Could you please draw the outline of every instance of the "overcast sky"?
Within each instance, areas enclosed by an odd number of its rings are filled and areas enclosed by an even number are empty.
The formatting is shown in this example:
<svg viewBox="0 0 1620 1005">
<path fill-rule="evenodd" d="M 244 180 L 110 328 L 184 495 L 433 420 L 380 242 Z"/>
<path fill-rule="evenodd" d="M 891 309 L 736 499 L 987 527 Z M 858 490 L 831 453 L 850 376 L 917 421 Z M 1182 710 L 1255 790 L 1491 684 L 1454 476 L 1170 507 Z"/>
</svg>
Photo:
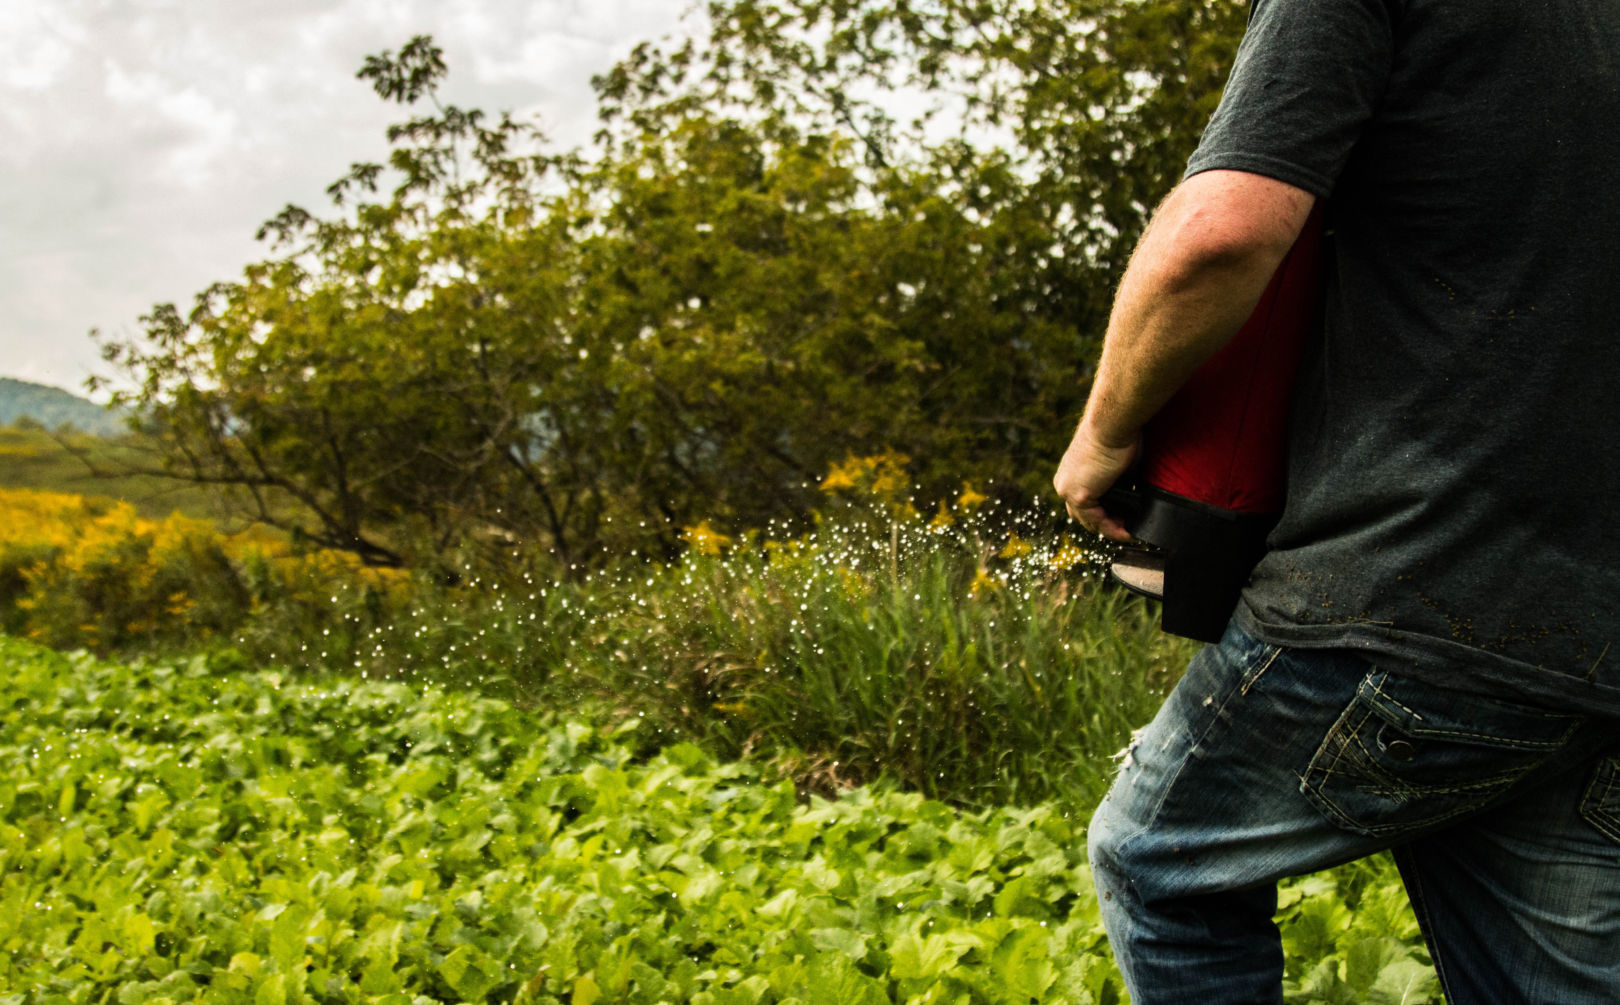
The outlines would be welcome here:
<svg viewBox="0 0 1620 1005">
<path fill-rule="evenodd" d="M 357 160 L 380 159 L 386 148 L 383 131 L 402 111 L 381 101 L 354 74 L 366 54 L 397 49 L 414 34 L 429 33 L 445 51 L 450 73 L 443 97 L 462 106 L 538 114 L 546 131 L 567 147 L 583 143 L 595 129 L 589 81 L 640 41 L 678 31 L 688 0 L 0 0 L 0 374 L 79 391 L 85 378 L 101 366 L 88 329 L 131 335 L 139 316 L 161 301 L 188 307 L 194 294 L 214 281 L 238 278 L 244 265 L 268 257 L 268 248 L 252 240 L 258 225 L 292 201 L 314 210 L 325 206 L 324 188 Z"/>
</svg>

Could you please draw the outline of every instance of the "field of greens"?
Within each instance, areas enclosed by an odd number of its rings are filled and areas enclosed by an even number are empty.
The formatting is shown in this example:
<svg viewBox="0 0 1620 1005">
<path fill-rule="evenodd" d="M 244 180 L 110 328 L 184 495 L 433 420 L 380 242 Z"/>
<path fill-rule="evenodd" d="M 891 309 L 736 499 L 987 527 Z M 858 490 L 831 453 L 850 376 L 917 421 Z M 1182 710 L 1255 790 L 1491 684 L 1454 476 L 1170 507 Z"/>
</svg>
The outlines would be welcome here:
<svg viewBox="0 0 1620 1005">
<path fill-rule="evenodd" d="M 1083 815 L 1051 803 L 968 812 L 878 783 L 823 801 L 750 762 L 720 763 L 692 744 L 654 745 L 633 718 L 609 728 L 467 694 L 345 678 L 220 670 L 203 658 L 119 665 L 0 639 L 7 684 L 0 710 L 0 1003 L 322 1002 L 753 1003 L 1104 1003 L 1124 1000 L 1098 919 L 1084 858 Z M 1388 864 L 1377 862 L 1291 883 L 1283 894 L 1291 1001 L 1414 1002 L 1438 1000 L 1411 912 Z"/>
</svg>

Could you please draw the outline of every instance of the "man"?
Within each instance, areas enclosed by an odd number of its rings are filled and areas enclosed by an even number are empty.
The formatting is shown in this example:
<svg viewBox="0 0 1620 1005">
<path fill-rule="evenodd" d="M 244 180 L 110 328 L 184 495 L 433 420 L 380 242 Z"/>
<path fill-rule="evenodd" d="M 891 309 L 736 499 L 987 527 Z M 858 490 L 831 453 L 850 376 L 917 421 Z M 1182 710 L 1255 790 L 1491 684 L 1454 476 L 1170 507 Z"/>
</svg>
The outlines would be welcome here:
<svg viewBox="0 0 1620 1005">
<path fill-rule="evenodd" d="M 1091 857 L 1111 941 L 1135 1002 L 1279 1002 L 1282 958 L 1273 921 L 1276 880 L 1393 848 L 1450 1002 L 1620 1003 L 1620 550 L 1620 214 L 1620 4 L 1598 0 L 1257 0 L 1228 87 L 1181 184 L 1159 209 L 1122 282 L 1090 401 L 1053 483 L 1074 518 L 1114 539 L 1127 534 L 1098 500 L 1134 459 L 1140 427 L 1241 324 L 1317 200 L 1328 199 L 1331 254 L 1323 334 L 1300 375 L 1291 426 L 1287 507 L 1220 643 L 1203 649 L 1154 721 L 1136 738 L 1091 828 Z"/>
</svg>

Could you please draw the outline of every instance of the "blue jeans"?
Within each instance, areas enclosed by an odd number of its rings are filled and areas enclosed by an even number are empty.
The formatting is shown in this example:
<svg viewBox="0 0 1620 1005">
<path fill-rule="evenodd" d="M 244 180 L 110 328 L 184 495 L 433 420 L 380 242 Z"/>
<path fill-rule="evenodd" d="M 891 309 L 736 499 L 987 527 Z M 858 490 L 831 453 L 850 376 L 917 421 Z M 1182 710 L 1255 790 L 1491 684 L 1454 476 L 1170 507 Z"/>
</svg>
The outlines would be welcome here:
<svg viewBox="0 0 1620 1005">
<path fill-rule="evenodd" d="M 1232 626 L 1220 643 L 1204 648 L 1151 724 L 1132 741 L 1112 789 L 1090 824 L 1090 854 L 1107 932 L 1135 1004 L 1280 1002 L 1283 959 L 1275 924 L 1276 881 L 1392 848 L 1451 1003 L 1620 1003 L 1620 735 L 1614 722 L 1551 713 L 1486 696 L 1462 694 L 1389 673 L 1356 653 L 1277 648 Z"/>
</svg>

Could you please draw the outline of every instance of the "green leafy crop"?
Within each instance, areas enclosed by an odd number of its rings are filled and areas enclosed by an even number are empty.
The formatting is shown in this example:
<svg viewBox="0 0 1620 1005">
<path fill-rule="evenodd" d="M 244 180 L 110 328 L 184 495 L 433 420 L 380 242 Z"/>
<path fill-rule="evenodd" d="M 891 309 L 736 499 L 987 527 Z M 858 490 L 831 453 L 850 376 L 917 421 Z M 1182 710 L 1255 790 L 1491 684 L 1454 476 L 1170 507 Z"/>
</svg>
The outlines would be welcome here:
<svg viewBox="0 0 1620 1005">
<path fill-rule="evenodd" d="M 335 1002 L 730 1003 L 1104 1003 L 1124 1000 L 1091 895 L 1081 823 L 1046 805 L 969 814 L 879 785 L 808 803 L 749 763 L 720 764 L 692 744 L 642 752 L 634 725 L 611 731 L 535 716 L 487 699 L 372 682 L 216 672 L 202 660 L 122 666 L 58 655 L 0 639 L 9 684 L 0 707 L 0 1003 Z M 1395 988 L 1412 976 L 1421 995 L 1358 1000 L 1430 1001 L 1433 982 L 1383 889 L 1387 875 L 1361 885 L 1370 927 L 1342 916 L 1343 898 L 1330 880 L 1290 889 L 1284 934 L 1312 958 L 1291 963 L 1300 1000 L 1350 1000 L 1350 987 Z"/>
</svg>

